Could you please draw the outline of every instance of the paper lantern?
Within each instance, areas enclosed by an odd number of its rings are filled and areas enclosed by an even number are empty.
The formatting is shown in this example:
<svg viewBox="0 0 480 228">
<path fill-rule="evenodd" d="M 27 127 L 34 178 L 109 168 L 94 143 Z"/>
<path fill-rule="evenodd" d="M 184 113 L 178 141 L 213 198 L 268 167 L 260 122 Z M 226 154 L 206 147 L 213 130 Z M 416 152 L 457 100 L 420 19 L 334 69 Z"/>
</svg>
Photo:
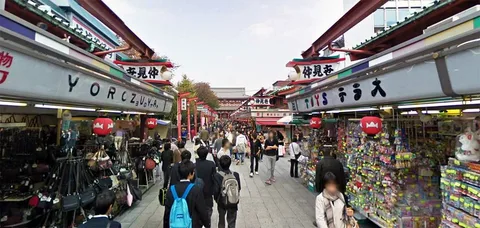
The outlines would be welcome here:
<svg viewBox="0 0 480 228">
<path fill-rule="evenodd" d="M 317 117 L 312 117 L 310 121 L 310 127 L 316 129 L 320 128 L 321 126 L 321 118 Z"/>
<path fill-rule="evenodd" d="M 148 118 L 146 121 L 146 122 L 148 129 L 154 129 L 157 125 L 157 119 L 153 118 Z"/>
<path fill-rule="evenodd" d="M 93 121 L 93 132 L 98 135 L 100 136 L 104 136 L 109 134 L 112 132 L 114 125 L 113 120 L 109 118 L 98 118 Z"/>
<path fill-rule="evenodd" d="M 360 122 L 360 125 L 363 131 L 364 132 L 369 135 L 375 135 L 379 133 L 382 129 L 382 121 L 379 117 L 371 116 L 365 116 L 367 117 L 363 117 Z"/>
<path fill-rule="evenodd" d="M 164 71 L 161 75 L 162 79 L 167 81 L 171 80 L 173 76 L 172 72 L 167 70 L 168 71 Z"/>
</svg>

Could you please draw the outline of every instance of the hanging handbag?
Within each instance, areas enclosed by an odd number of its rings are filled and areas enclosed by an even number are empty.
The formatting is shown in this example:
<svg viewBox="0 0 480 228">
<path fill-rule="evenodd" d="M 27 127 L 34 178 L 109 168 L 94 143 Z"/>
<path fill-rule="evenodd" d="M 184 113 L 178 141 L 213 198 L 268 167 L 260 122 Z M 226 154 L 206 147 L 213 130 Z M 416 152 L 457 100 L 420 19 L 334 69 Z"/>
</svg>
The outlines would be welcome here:
<svg viewBox="0 0 480 228">
<path fill-rule="evenodd" d="M 94 202 L 96 198 L 96 194 L 95 190 L 92 186 L 84 190 L 80 196 L 81 206 L 83 207 L 88 205 Z"/>
<path fill-rule="evenodd" d="M 153 159 L 149 158 L 148 157 L 145 161 L 145 169 L 147 170 L 151 170 L 155 169 L 156 165 L 155 161 Z"/>
<path fill-rule="evenodd" d="M 126 205 L 127 203 L 127 194 L 126 190 L 122 187 L 119 188 L 118 187 L 115 193 L 116 198 L 116 202 L 120 205 Z"/>
<path fill-rule="evenodd" d="M 127 190 L 127 204 L 130 208 L 132 206 L 133 202 L 133 195 L 131 194 L 130 187 L 127 182 L 126 186 Z"/>
<path fill-rule="evenodd" d="M 167 193 L 167 188 L 163 188 L 159 190 L 159 199 L 160 205 L 165 206 L 166 197 Z"/>
<path fill-rule="evenodd" d="M 137 201 L 142 200 L 142 196 L 143 194 L 141 190 L 137 187 L 130 184 L 129 183 L 130 189 L 130 190 L 132 194 L 134 201 Z"/>
<path fill-rule="evenodd" d="M 112 187 L 113 183 L 112 184 L 112 179 L 110 177 L 106 177 L 106 178 L 99 179 L 96 181 L 98 188 L 99 186 L 100 191 L 107 190 Z"/>
<path fill-rule="evenodd" d="M 62 198 L 62 210 L 65 212 L 76 210 L 81 206 L 79 194 L 75 193 L 72 194 L 72 190 L 71 188 L 72 184 L 72 180 L 77 182 L 76 186 L 78 186 L 78 170 L 76 176 L 73 172 L 73 168 L 76 164 L 76 162 L 73 162 L 67 165 L 69 165 L 69 174 L 68 178 L 72 178 L 68 180 L 68 195 Z"/>
</svg>

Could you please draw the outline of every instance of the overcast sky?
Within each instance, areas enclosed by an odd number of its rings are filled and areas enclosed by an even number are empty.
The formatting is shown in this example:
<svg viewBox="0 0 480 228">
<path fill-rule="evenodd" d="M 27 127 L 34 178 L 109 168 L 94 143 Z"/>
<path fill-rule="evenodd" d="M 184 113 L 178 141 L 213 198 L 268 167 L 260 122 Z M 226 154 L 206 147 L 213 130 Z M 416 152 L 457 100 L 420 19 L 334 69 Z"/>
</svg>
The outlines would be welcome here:
<svg viewBox="0 0 480 228">
<path fill-rule="evenodd" d="M 172 61 L 181 65 L 175 73 L 174 81 L 178 80 L 184 73 L 196 81 L 209 82 L 212 87 L 246 87 L 249 94 L 262 87 L 269 88 L 274 81 L 286 79 L 290 70 L 284 66 L 290 60 L 300 56 L 301 52 L 305 49 L 339 18 L 343 12 L 341 0 L 189 0 L 104 0 L 111 9 L 142 39 L 152 48 L 161 55 L 167 55 Z"/>
</svg>

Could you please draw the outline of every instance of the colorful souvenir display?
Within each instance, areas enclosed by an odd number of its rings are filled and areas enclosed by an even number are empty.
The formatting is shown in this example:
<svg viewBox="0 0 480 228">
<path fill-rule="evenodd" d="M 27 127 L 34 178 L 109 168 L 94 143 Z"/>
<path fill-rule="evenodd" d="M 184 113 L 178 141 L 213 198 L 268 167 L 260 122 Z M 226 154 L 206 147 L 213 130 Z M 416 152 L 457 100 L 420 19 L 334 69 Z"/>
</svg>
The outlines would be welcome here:
<svg viewBox="0 0 480 228">
<path fill-rule="evenodd" d="M 410 149 L 407 138 L 403 129 L 389 130 L 386 123 L 381 131 L 373 138 L 367 136 L 357 122 L 350 122 L 348 126 L 347 142 L 348 166 L 350 170 L 351 177 L 347 187 L 348 194 L 350 198 L 351 205 L 369 218 L 386 227 L 437 227 L 440 222 L 440 212 L 441 204 L 439 166 L 438 160 L 432 155 L 438 152 L 428 148 L 430 147 Z"/>
<path fill-rule="evenodd" d="M 447 165 L 442 167 L 441 172 L 441 185 L 443 202 L 442 219 L 440 227 L 480 227 L 480 163 L 464 162 L 454 158 L 450 158 Z"/>
<path fill-rule="evenodd" d="M 478 132 L 473 132 L 469 129 L 468 129 L 462 134 L 458 135 L 457 140 L 457 146 L 455 152 L 455 157 L 461 161 L 471 161 L 476 162 L 480 161 L 480 136 L 479 138 L 480 131 Z"/>
</svg>

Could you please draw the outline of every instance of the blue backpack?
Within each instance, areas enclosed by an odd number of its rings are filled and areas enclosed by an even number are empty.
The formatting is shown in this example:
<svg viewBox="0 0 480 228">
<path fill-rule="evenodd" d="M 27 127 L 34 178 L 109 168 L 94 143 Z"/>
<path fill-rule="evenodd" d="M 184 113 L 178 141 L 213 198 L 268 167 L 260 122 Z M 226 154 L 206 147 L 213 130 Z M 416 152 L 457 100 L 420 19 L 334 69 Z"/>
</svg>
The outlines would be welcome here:
<svg viewBox="0 0 480 228">
<path fill-rule="evenodd" d="M 186 198 L 190 191 L 194 186 L 194 184 L 190 183 L 183 194 L 181 198 L 179 198 L 174 185 L 171 186 L 171 190 L 174 200 L 170 213 L 170 219 L 169 217 L 170 224 L 170 228 L 192 228 L 192 220 L 189 213 L 188 205 L 186 199 Z"/>
</svg>

